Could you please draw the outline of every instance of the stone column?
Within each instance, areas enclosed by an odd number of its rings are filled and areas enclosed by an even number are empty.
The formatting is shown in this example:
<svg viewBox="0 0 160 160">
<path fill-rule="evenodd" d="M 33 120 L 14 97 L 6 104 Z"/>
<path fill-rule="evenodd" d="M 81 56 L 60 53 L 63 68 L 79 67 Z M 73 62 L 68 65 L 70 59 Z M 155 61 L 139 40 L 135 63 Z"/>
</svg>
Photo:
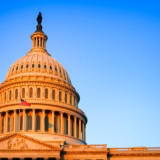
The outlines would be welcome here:
<svg viewBox="0 0 160 160">
<path fill-rule="evenodd" d="M 1 130 L 2 132 L 2 127 L 1 126 L 2 126 L 1 113 L 0 111 L 0 134 L 1 132 L 2 134 Z"/>
<path fill-rule="evenodd" d="M 9 132 L 8 131 L 8 111 L 6 111 L 6 122 L 5 133 Z"/>
<path fill-rule="evenodd" d="M 71 127 L 70 114 L 66 114 L 68 115 L 68 136 L 71 136 Z"/>
<path fill-rule="evenodd" d="M 42 132 L 44 132 L 44 129 L 45 125 L 44 127 L 45 121 L 44 123 L 45 119 L 45 110 L 43 108 L 42 113 Z"/>
<path fill-rule="evenodd" d="M 16 132 L 16 110 L 14 110 L 14 132 Z"/>
<path fill-rule="evenodd" d="M 35 132 L 35 109 L 32 109 L 33 113 L 32 111 L 33 115 L 31 116 L 33 116 L 32 123 L 32 132 Z"/>
<path fill-rule="evenodd" d="M 27 131 L 26 130 L 26 118 L 25 109 L 23 109 L 23 132 Z"/>
<path fill-rule="evenodd" d="M 85 141 L 85 137 L 84 130 L 84 121 L 82 121 L 82 128 L 83 126 L 82 131 L 82 136 L 83 134 L 82 139 L 84 141 Z"/>
<path fill-rule="evenodd" d="M 54 133 L 54 126 L 55 128 L 54 123 L 54 110 L 50 111 L 52 112 L 52 133 Z"/>
<path fill-rule="evenodd" d="M 63 114 L 64 113 L 60 112 L 61 120 L 61 134 L 63 134 Z"/>
<path fill-rule="evenodd" d="M 81 119 L 79 117 L 79 139 L 81 139 Z"/>
<path fill-rule="evenodd" d="M 78 117 L 74 116 L 74 137 L 78 138 L 77 137 L 77 118 Z"/>
</svg>

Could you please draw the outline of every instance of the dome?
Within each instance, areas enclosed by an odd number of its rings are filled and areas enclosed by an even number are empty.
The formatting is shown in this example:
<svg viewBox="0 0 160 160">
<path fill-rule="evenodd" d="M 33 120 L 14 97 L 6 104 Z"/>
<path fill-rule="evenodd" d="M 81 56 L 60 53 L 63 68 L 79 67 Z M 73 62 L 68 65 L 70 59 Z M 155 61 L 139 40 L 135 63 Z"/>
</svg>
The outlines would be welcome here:
<svg viewBox="0 0 160 160">
<path fill-rule="evenodd" d="M 36 51 L 34 50 L 30 52 L 25 56 L 16 61 L 10 68 L 8 71 L 6 78 L 6 79 L 16 77 L 14 76 L 27 75 L 40 75 L 49 76 L 63 80 L 69 83 L 70 83 L 70 79 L 66 71 L 62 65 L 56 60 L 53 58 L 46 52 L 42 50 L 37 51 L 39 52 L 34 52 Z"/>
</svg>

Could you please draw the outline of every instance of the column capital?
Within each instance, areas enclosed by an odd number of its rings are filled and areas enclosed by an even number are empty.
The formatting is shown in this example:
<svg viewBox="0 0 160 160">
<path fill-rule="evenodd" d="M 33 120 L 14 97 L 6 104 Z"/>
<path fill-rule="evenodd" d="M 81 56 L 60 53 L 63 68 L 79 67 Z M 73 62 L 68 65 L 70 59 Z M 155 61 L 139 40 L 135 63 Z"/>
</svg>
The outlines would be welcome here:
<svg viewBox="0 0 160 160">
<path fill-rule="evenodd" d="M 35 111 L 37 109 L 33 108 L 32 111 Z"/>
<path fill-rule="evenodd" d="M 44 160 L 48 160 L 48 157 L 44 157 Z"/>
<path fill-rule="evenodd" d="M 77 116 L 72 116 L 75 118 L 73 119 L 77 118 Z"/>
<path fill-rule="evenodd" d="M 71 116 L 68 112 L 67 115 L 67 116 Z"/>
<path fill-rule="evenodd" d="M 55 110 L 51 110 L 51 112 L 55 112 Z"/>
</svg>

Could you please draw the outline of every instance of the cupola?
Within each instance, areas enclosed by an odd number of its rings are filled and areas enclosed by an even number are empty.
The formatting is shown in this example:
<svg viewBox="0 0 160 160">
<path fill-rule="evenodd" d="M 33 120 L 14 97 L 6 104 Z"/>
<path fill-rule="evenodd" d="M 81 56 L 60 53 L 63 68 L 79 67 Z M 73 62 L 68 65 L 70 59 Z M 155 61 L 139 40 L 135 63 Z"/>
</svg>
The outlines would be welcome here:
<svg viewBox="0 0 160 160">
<path fill-rule="evenodd" d="M 46 50 L 46 42 L 48 38 L 47 35 L 46 36 L 42 30 L 42 26 L 41 24 L 42 20 L 42 16 L 40 11 L 39 14 L 37 18 L 38 25 L 37 26 L 37 30 L 31 35 L 32 43 L 32 47 L 31 51 L 36 50 L 43 49 L 41 50 Z"/>
</svg>

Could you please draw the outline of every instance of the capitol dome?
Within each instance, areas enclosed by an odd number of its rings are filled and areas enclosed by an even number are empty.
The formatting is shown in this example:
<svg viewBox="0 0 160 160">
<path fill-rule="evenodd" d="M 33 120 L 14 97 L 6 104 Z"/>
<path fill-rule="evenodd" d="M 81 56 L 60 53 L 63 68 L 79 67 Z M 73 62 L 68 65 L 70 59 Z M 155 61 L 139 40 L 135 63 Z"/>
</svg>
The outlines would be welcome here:
<svg viewBox="0 0 160 160">
<path fill-rule="evenodd" d="M 87 118 L 83 111 L 79 109 L 78 104 L 80 100 L 80 96 L 71 83 L 70 79 L 67 72 L 62 65 L 49 54 L 46 49 L 46 45 L 47 37 L 42 30 L 41 21 L 42 21 L 41 12 L 37 19 L 38 22 L 37 29 L 31 36 L 32 43 L 32 47 L 30 51 L 23 57 L 16 61 L 10 68 L 7 73 L 5 81 L 0 85 L 0 137 L 4 136 L 11 133 L 19 132 L 23 134 L 43 141 L 48 143 L 61 144 L 86 144 L 85 129 L 87 122 Z M 20 101 L 21 99 L 29 103 L 30 107 L 21 105 Z"/>
</svg>

